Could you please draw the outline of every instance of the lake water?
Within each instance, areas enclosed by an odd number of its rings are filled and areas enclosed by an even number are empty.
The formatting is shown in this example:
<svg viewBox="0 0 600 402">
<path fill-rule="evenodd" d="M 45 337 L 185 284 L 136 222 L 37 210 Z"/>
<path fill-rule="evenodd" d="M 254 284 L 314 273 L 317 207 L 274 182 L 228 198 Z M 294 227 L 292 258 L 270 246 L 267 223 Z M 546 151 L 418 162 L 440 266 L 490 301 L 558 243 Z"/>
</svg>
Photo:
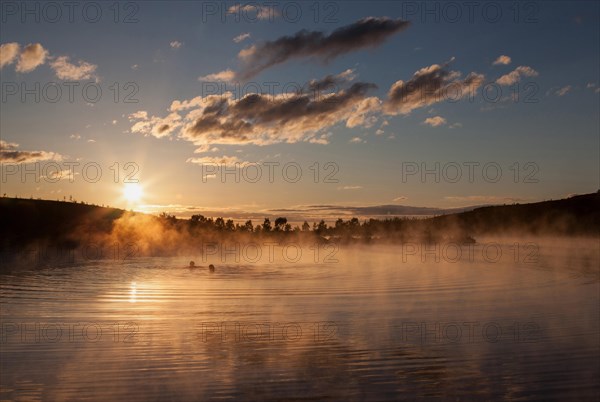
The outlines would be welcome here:
<svg viewBox="0 0 600 402">
<path fill-rule="evenodd" d="M 426 399 L 459 400 L 596 400 L 600 397 L 599 262 L 598 240 L 539 242 L 530 239 L 517 245 L 508 240 L 484 243 L 460 249 L 413 246 L 340 247 L 331 258 L 315 258 L 307 248 L 298 262 L 275 254 L 274 259 L 249 263 L 245 257 L 236 262 L 213 254 L 205 261 L 200 257 L 110 259 L 5 270 L 0 279 L 2 333 L 0 373 L 0 400 L 153 400 L 157 401 L 223 399 L 264 400 L 403 400 Z M 203 266 L 214 262 L 216 270 L 186 268 L 190 259 Z"/>
</svg>

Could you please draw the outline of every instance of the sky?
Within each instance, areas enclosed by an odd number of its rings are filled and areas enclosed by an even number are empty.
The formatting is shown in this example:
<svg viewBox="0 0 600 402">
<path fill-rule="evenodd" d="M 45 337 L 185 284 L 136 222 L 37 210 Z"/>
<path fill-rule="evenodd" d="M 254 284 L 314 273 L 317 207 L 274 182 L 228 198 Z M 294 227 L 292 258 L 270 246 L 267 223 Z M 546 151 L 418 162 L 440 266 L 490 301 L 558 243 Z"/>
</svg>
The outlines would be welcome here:
<svg viewBox="0 0 600 402">
<path fill-rule="evenodd" d="M 476 205 L 534 202 L 596 191 L 600 188 L 600 78 L 599 74 L 600 5 L 597 1 L 497 2 L 324 1 L 210 2 L 179 1 L 121 2 L 5 2 L 1 4 L 0 46 L 2 195 L 51 199 L 68 199 L 154 213 L 165 211 L 184 217 L 197 213 L 238 218 L 283 213 L 315 216 L 321 213 L 351 216 L 369 207 L 383 215 L 396 210 L 390 205 L 448 209 Z"/>
</svg>

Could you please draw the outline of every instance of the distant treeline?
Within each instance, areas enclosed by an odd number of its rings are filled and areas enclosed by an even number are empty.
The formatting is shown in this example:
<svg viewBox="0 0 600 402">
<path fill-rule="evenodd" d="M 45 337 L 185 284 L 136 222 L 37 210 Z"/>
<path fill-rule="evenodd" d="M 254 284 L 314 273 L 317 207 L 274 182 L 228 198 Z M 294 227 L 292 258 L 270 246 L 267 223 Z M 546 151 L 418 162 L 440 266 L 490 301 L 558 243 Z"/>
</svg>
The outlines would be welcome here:
<svg viewBox="0 0 600 402">
<path fill-rule="evenodd" d="M 180 253 L 195 249 L 201 241 L 251 241 L 260 237 L 287 241 L 297 241 L 353 243 L 399 243 L 411 241 L 426 242 L 473 242 L 477 236 L 494 235 L 600 236 L 600 193 L 594 193 L 561 200 L 524 204 L 483 207 L 469 211 L 423 219 L 397 217 L 388 219 L 339 219 L 333 224 L 327 224 L 324 220 L 293 226 L 283 217 L 255 222 L 236 223 L 232 220 L 194 215 L 189 219 L 179 219 L 168 213 L 155 216 L 80 203 L 10 198 L 0 198 L 0 232 L 2 236 L 0 252 L 10 253 L 32 245 L 40 245 L 69 249 L 75 249 L 87 243 L 106 244 L 113 242 L 124 244 L 134 243 L 142 249 L 161 254 Z"/>
</svg>

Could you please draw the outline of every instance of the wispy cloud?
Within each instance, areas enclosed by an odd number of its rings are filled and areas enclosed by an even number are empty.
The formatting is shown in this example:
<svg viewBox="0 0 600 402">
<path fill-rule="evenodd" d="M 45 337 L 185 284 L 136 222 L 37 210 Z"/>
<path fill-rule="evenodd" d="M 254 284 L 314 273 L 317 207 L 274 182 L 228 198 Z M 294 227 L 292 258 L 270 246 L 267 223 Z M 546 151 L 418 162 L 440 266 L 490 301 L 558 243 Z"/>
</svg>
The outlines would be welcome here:
<svg viewBox="0 0 600 402">
<path fill-rule="evenodd" d="M 230 82 L 234 80 L 236 76 L 235 72 L 230 69 L 228 69 L 217 73 L 211 74 L 204 76 L 199 77 L 198 80 L 203 81 L 212 82 L 216 81 L 223 82 Z"/>
<path fill-rule="evenodd" d="M 507 65 L 511 63 L 511 57 L 504 55 L 500 55 L 493 63 L 493 65 Z"/>
<path fill-rule="evenodd" d="M 170 42 L 170 47 L 174 49 L 178 49 L 182 47 L 183 45 L 183 43 L 179 41 L 175 40 Z"/>
<path fill-rule="evenodd" d="M 245 63 L 240 75 L 243 79 L 251 78 L 266 69 L 275 65 L 283 63 L 293 58 L 315 57 L 325 61 L 329 61 L 339 56 L 359 49 L 378 46 L 384 42 L 390 36 L 408 27 L 409 22 L 398 19 L 368 17 L 346 26 L 337 29 L 328 35 L 320 31 L 312 31 L 302 30 L 291 36 L 284 36 L 277 39 L 249 47 L 239 52 L 238 57 Z"/>
<path fill-rule="evenodd" d="M 203 144 L 194 150 L 194 153 L 203 153 L 214 152 L 218 152 L 219 148 L 217 147 L 212 147 L 208 144 Z"/>
<path fill-rule="evenodd" d="M 19 144 L 6 142 L 7 141 L 0 140 L 0 161 L 6 163 L 31 163 L 46 160 L 62 160 L 62 155 L 54 152 L 42 151 L 29 151 L 19 150 Z"/>
<path fill-rule="evenodd" d="M 129 120 L 136 123 L 131 128 L 131 133 L 139 133 L 145 135 L 150 135 L 159 138 L 167 137 L 182 124 L 180 115 L 176 113 L 172 113 L 163 118 L 157 117 L 156 116 L 148 117 L 147 111 L 139 111 L 129 115 Z"/>
<path fill-rule="evenodd" d="M 310 138 L 308 140 L 309 143 L 324 145 L 326 145 L 330 143 L 330 137 L 331 137 L 333 133 L 329 132 L 321 135 Z"/>
<path fill-rule="evenodd" d="M 339 89 L 339 87 L 348 82 L 353 81 L 356 77 L 355 71 L 352 69 L 347 69 L 341 73 L 334 75 L 328 75 L 323 78 L 318 80 L 314 79 L 309 82 L 308 88 L 310 91 L 319 92 L 326 90 L 335 90 Z"/>
<path fill-rule="evenodd" d="M 507 86 L 511 85 L 521 80 L 522 77 L 535 77 L 540 74 L 532 68 L 528 66 L 520 66 L 516 68 L 516 69 L 509 73 L 500 77 L 496 81 L 497 84 Z"/>
<path fill-rule="evenodd" d="M 447 123 L 446 119 L 440 116 L 433 116 L 435 117 L 430 117 L 425 119 L 424 124 L 429 125 L 433 127 L 437 127 L 443 125 Z"/>
<path fill-rule="evenodd" d="M 69 58 L 66 56 L 60 56 L 50 62 L 50 66 L 55 72 L 58 78 L 65 80 L 76 80 L 96 78 L 95 72 L 98 66 L 81 60 L 79 60 L 78 64 L 73 64 L 69 62 Z"/>
<path fill-rule="evenodd" d="M 251 20 L 255 19 L 262 20 L 268 20 L 273 21 L 275 17 L 277 17 L 281 14 L 276 9 L 267 5 L 249 4 L 237 4 L 228 8 L 227 13 L 230 14 L 242 14 L 246 20 Z"/>
<path fill-rule="evenodd" d="M 234 156 L 228 156 L 225 155 L 221 156 L 208 156 L 192 158 L 188 158 L 186 162 L 196 164 L 226 165 L 231 166 L 237 164 L 241 164 L 242 162 L 238 157 Z"/>
<path fill-rule="evenodd" d="M 233 40 L 235 43 L 239 43 L 251 37 L 251 34 L 249 33 L 243 33 L 233 38 Z"/>
<path fill-rule="evenodd" d="M 463 80 L 460 80 L 460 72 L 448 70 L 448 65 L 453 59 L 443 65 L 435 64 L 421 69 L 414 73 L 413 77 L 406 82 L 401 80 L 394 83 L 388 92 L 388 99 L 384 106 L 385 112 L 392 115 L 401 114 L 410 114 L 414 109 L 425 107 L 448 99 L 457 100 L 473 93 L 483 82 L 485 76 L 472 72 Z"/>
<path fill-rule="evenodd" d="M 340 190 L 358 190 L 363 188 L 362 186 L 354 185 L 352 186 L 341 186 L 336 189 Z"/>
<path fill-rule="evenodd" d="M 376 88 L 374 84 L 357 82 L 336 92 L 316 97 L 303 93 L 288 93 L 276 95 L 254 93 L 248 94 L 237 100 L 230 91 L 220 95 L 199 96 L 192 99 L 172 102 L 170 115 L 164 118 L 154 116 L 149 117 L 147 112 L 141 111 L 130 115 L 130 120 L 136 122 L 130 131 L 158 137 L 166 136 L 176 128 L 180 128 L 179 137 L 198 145 L 207 144 L 251 144 L 262 145 L 285 142 L 292 143 L 303 141 L 326 144 L 331 134 L 324 132 L 334 125 L 343 122 L 349 127 L 366 126 L 374 123 L 370 115 L 380 107 L 380 101 L 376 98 L 366 96 L 370 90 Z"/>
<path fill-rule="evenodd" d="M 572 86 L 571 85 L 567 85 L 555 91 L 555 95 L 561 97 L 565 95 L 572 90 Z"/>
</svg>

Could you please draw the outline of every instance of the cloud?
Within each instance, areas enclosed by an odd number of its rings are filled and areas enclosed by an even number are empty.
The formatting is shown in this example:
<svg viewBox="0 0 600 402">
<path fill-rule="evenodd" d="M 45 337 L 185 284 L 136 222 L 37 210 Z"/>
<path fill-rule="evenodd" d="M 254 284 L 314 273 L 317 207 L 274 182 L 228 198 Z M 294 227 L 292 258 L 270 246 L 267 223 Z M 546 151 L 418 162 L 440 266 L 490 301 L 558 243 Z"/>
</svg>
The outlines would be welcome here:
<svg viewBox="0 0 600 402">
<path fill-rule="evenodd" d="M 243 15 L 245 20 L 249 21 L 253 20 L 252 15 L 255 15 L 255 18 L 261 20 L 268 20 L 273 21 L 275 17 L 280 15 L 278 11 L 275 8 L 263 5 L 247 4 L 245 5 L 237 4 L 228 8 L 227 13 L 232 14 Z"/>
<path fill-rule="evenodd" d="M 49 63 L 59 79 L 68 80 L 74 80 L 89 79 L 95 77 L 95 72 L 98 65 L 91 64 L 81 60 L 79 60 L 78 65 L 69 62 L 69 57 L 65 56 L 61 56 Z"/>
<path fill-rule="evenodd" d="M 343 123 L 348 127 L 372 124 L 372 119 L 368 118 L 379 106 L 379 99 L 366 96 L 370 90 L 376 88 L 375 84 L 357 82 L 348 87 L 335 92 L 316 97 L 303 93 L 266 94 L 252 93 L 235 100 L 231 92 L 218 95 L 199 96 L 189 100 L 174 100 L 169 109 L 172 113 L 164 118 L 154 116 L 150 117 L 145 111 L 139 111 L 129 116 L 131 121 L 136 121 L 130 131 L 158 137 L 166 136 L 176 128 L 180 128 L 179 137 L 200 146 L 207 144 L 248 144 L 263 145 L 286 142 L 293 143 L 302 141 L 323 144 L 328 143 L 330 134 L 323 133 L 336 124 Z M 168 131 L 160 131 L 158 127 L 162 125 L 168 125 Z"/>
<path fill-rule="evenodd" d="M 15 143 L 10 143 L 6 141 L 2 140 L 0 140 L 0 150 L 6 151 L 9 150 L 13 150 L 19 147 L 19 144 Z"/>
<path fill-rule="evenodd" d="M 208 156 L 196 158 L 188 158 L 185 162 L 196 164 L 202 164 L 223 165 L 231 166 L 243 163 L 240 159 L 235 156 L 224 156 L 226 155 L 218 157 L 212 157 Z"/>
<path fill-rule="evenodd" d="M 567 86 L 561 88 L 556 91 L 555 94 L 556 95 L 560 97 L 564 96 L 565 95 L 569 92 L 571 91 L 572 87 L 571 85 L 567 85 Z"/>
<path fill-rule="evenodd" d="M 461 128 L 463 126 L 462 123 L 458 122 L 454 123 L 453 123 L 448 127 L 451 129 L 457 128 Z"/>
<path fill-rule="evenodd" d="M 0 69 L 7 65 L 12 64 L 16 59 L 19 52 L 20 47 L 18 43 L 12 42 L 14 43 L 7 43 L 0 45 Z"/>
<path fill-rule="evenodd" d="M 167 137 L 175 130 L 181 126 L 181 117 L 176 113 L 172 113 L 163 118 L 157 117 L 156 116 L 148 117 L 147 112 L 143 111 L 139 111 L 129 115 L 129 121 L 136 121 L 134 125 L 130 128 L 132 133 L 139 133 L 146 136 L 149 135 L 159 138 Z"/>
<path fill-rule="evenodd" d="M 45 60 L 48 55 L 48 52 L 41 44 L 38 43 L 34 44 L 30 44 L 25 47 L 21 53 L 16 67 L 16 71 L 23 73 L 32 71 L 40 65 L 44 64 Z"/>
<path fill-rule="evenodd" d="M 364 141 L 359 137 L 354 137 L 348 141 L 351 143 L 361 143 Z"/>
<path fill-rule="evenodd" d="M 147 111 L 139 111 L 131 114 L 129 116 L 130 119 L 146 119 L 148 118 L 148 114 Z"/>
<path fill-rule="evenodd" d="M 5 142 L 7 141 L 0 140 L 0 162 L 7 163 L 31 163 L 46 160 L 61 160 L 62 156 L 59 154 L 54 152 L 40 151 L 28 151 L 18 150 L 19 144 Z"/>
<path fill-rule="evenodd" d="M 135 64 L 130 67 L 133 71 L 135 71 L 139 69 L 139 65 L 137 64 Z"/>
<path fill-rule="evenodd" d="M 318 80 L 314 79 L 309 82 L 308 87 L 309 91 L 320 92 L 326 90 L 337 90 L 339 86 L 340 86 L 355 79 L 356 75 L 353 69 L 347 69 L 341 73 L 334 75 L 328 75 L 323 78 Z"/>
<path fill-rule="evenodd" d="M 326 145 L 330 143 L 330 142 L 329 138 L 334 134 L 330 132 L 326 133 L 325 133 L 320 136 L 310 138 L 307 142 L 315 144 Z"/>
<path fill-rule="evenodd" d="M 391 201 L 398 202 L 403 201 L 409 199 L 405 196 L 400 196 L 395 198 Z"/>
<path fill-rule="evenodd" d="M 361 126 L 368 128 L 372 127 L 377 121 L 378 117 L 373 114 L 381 111 L 381 100 L 376 97 L 367 97 L 356 104 L 356 108 L 354 112 L 348 119 L 345 125 L 350 128 Z"/>
<path fill-rule="evenodd" d="M 212 82 L 216 81 L 223 82 L 229 82 L 233 81 L 236 76 L 236 73 L 230 69 L 228 69 L 217 73 L 211 74 L 204 76 L 199 77 L 198 80 L 203 81 L 207 81 Z"/>
<path fill-rule="evenodd" d="M 220 149 L 216 147 L 212 147 L 208 144 L 203 144 L 195 150 L 194 149 L 194 153 L 199 153 L 216 152 Z"/>
<path fill-rule="evenodd" d="M 240 75 L 244 79 L 251 78 L 266 69 L 275 65 L 283 63 L 293 58 L 310 57 L 315 57 L 327 62 L 339 56 L 359 49 L 377 46 L 381 44 L 390 36 L 408 27 L 409 22 L 398 19 L 367 17 L 349 25 L 334 30 L 331 34 L 327 35 L 320 31 L 312 31 L 302 30 L 291 36 L 283 36 L 273 41 L 269 41 L 258 45 L 254 45 L 239 52 L 238 57 L 245 63 Z"/>
<path fill-rule="evenodd" d="M 175 40 L 170 42 L 170 47 L 174 49 L 179 49 L 183 44 L 184 43 Z"/>
<path fill-rule="evenodd" d="M 66 180 L 70 180 L 68 181 L 73 182 L 74 178 L 74 175 L 79 175 L 79 173 L 78 172 L 74 172 L 73 169 L 67 169 L 59 171 L 57 171 L 49 169 L 48 175 L 43 175 L 39 177 L 43 179 L 48 179 L 51 181 Z"/>
<path fill-rule="evenodd" d="M 339 190 L 356 190 L 364 188 L 361 186 L 356 185 L 354 186 L 343 186 L 336 188 Z"/>
<path fill-rule="evenodd" d="M 500 55 L 493 63 L 493 65 L 507 65 L 511 63 L 511 57 L 504 55 Z"/>
<path fill-rule="evenodd" d="M 509 73 L 500 77 L 496 81 L 497 84 L 506 86 L 511 85 L 519 81 L 523 76 L 530 77 L 534 77 L 540 74 L 529 66 L 520 66 L 516 68 L 516 69 Z"/>
<path fill-rule="evenodd" d="M 472 72 L 463 80 L 460 80 L 461 72 L 447 70 L 449 62 L 441 65 L 435 64 L 421 69 L 414 73 L 413 77 L 409 80 L 405 82 L 401 80 L 394 83 L 388 92 L 388 98 L 384 106 L 385 112 L 390 115 L 403 114 L 410 114 L 414 109 L 425 107 L 442 101 L 446 99 L 457 100 L 472 93 L 483 83 L 484 77 L 483 75 Z"/>
<path fill-rule="evenodd" d="M 433 127 L 437 127 L 443 125 L 447 123 L 446 119 L 440 116 L 436 116 L 434 117 L 426 118 L 423 124 L 425 124 L 429 125 Z"/>
<path fill-rule="evenodd" d="M 586 86 L 587 89 L 591 89 L 592 90 L 596 93 L 600 93 L 600 87 L 598 87 L 597 88 L 596 83 L 589 82 Z"/>
<path fill-rule="evenodd" d="M 251 34 L 249 33 L 243 33 L 233 38 L 233 40 L 235 43 L 239 43 L 251 37 Z"/>
</svg>

